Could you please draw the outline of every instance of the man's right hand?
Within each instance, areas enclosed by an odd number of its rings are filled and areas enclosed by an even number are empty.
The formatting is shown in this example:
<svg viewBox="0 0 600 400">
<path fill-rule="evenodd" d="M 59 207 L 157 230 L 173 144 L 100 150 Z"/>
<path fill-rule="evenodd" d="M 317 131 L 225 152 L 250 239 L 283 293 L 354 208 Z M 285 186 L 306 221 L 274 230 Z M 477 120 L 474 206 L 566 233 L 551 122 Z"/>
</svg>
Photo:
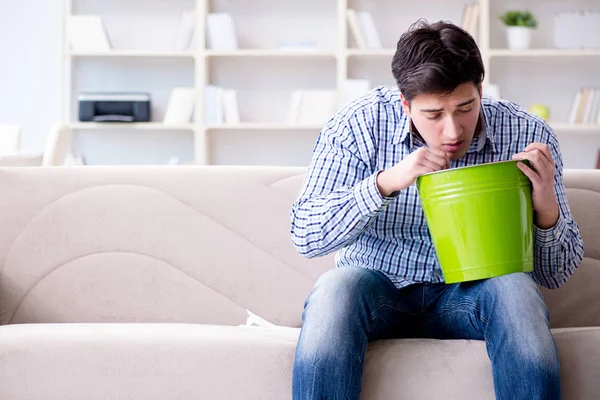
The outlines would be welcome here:
<svg viewBox="0 0 600 400">
<path fill-rule="evenodd" d="M 414 183 L 418 176 L 428 173 L 449 168 L 450 162 L 448 155 L 442 150 L 425 147 L 421 147 L 391 168 L 383 171 L 377 175 L 377 185 L 380 192 L 384 197 L 390 196 L 392 193 L 406 189 Z"/>
</svg>

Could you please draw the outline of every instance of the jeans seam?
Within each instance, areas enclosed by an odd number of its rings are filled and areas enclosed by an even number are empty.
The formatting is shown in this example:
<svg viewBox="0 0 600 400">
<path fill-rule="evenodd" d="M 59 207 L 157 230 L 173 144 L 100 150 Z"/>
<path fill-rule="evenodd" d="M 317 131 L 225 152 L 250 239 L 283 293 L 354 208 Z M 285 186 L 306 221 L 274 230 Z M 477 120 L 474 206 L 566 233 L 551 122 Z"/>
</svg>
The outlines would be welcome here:
<svg viewBox="0 0 600 400">
<path fill-rule="evenodd" d="M 416 313 L 412 313 L 402 308 L 399 308 L 392 305 L 384 301 L 382 302 L 377 303 L 374 309 L 369 315 L 369 328 L 367 332 L 368 333 L 372 333 L 373 322 L 378 318 L 377 314 L 380 309 L 384 307 L 388 307 L 396 311 L 407 314 L 413 316 L 417 316 L 420 314 Z"/>
<path fill-rule="evenodd" d="M 489 322 L 487 317 L 477 303 L 466 301 L 463 302 L 456 303 L 451 307 L 446 307 L 437 309 L 436 312 L 431 314 L 431 316 L 435 316 L 443 313 L 450 312 L 468 312 L 465 310 L 461 310 L 460 307 L 469 307 L 471 311 L 475 312 L 478 317 L 485 326 Z"/>
</svg>

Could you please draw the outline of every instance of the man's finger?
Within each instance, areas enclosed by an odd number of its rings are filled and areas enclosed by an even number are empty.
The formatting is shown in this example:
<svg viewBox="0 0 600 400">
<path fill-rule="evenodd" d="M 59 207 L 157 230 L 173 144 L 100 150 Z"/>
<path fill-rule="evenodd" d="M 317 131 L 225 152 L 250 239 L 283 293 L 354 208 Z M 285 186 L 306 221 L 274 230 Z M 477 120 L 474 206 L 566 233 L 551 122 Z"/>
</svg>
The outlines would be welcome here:
<svg viewBox="0 0 600 400">
<path fill-rule="evenodd" d="M 548 160 L 553 162 L 553 158 L 550 150 L 547 145 L 540 143 L 534 142 L 529 144 L 529 145 L 525 147 L 524 151 L 527 152 L 534 150 L 539 150 Z"/>
<path fill-rule="evenodd" d="M 537 173 L 526 165 L 526 164 L 522 162 L 518 162 L 517 165 L 520 170 L 527 176 L 532 183 L 537 185 L 540 183 L 541 179 Z"/>
<path fill-rule="evenodd" d="M 425 155 L 425 159 L 426 159 L 433 162 L 437 164 L 443 169 L 445 169 L 449 167 L 449 160 L 445 157 L 443 157 L 439 155 L 431 153 L 429 153 Z"/>
</svg>

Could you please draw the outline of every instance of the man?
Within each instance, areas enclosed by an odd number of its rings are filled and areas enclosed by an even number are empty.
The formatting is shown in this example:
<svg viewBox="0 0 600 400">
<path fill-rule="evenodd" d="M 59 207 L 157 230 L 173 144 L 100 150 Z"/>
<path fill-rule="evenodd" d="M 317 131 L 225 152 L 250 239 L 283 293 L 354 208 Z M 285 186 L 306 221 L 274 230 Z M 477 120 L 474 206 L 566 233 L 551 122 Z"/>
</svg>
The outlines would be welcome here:
<svg viewBox="0 0 600 400">
<path fill-rule="evenodd" d="M 300 253 L 311 258 L 338 250 L 336 268 L 320 276 L 306 302 L 293 371 L 293 399 L 359 399 L 367 342 L 387 338 L 420 337 L 444 339 L 485 339 L 492 368 L 497 399 L 560 399 L 559 360 L 549 325 L 549 313 L 535 283 L 554 289 L 566 282 L 583 258 L 583 244 L 576 224 L 571 216 L 564 190 L 561 157 L 557 140 L 547 123 L 512 103 L 481 97 L 484 69 L 478 47 L 471 36 L 452 24 L 440 22 L 431 25 L 422 22 L 401 36 L 391 68 L 400 90 L 379 87 L 341 110 L 330 120 L 319 136 L 300 195 L 292 210 L 292 240 Z M 414 183 L 418 175 L 444 169 L 511 159 L 529 159 L 532 169 L 522 163 L 517 164 L 533 184 L 535 266 L 532 273 L 516 273 L 494 278 L 457 284 L 445 284 L 417 195 Z"/>
</svg>

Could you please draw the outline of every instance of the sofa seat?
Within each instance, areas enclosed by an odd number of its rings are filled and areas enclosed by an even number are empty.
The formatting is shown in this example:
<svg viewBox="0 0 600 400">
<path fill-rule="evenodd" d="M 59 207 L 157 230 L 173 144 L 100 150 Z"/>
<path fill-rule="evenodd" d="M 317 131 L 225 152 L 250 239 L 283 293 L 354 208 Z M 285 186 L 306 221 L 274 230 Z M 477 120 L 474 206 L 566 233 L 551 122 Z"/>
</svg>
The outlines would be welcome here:
<svg viewBox="0 0 600 400">
<path fill-rule="evenodd" d="M 290 398 L 293 359 L 299 328 L 277 328 L 220 326 L 196 324 L 68 324 L 19 324 L 0 327 L 0 398 L 4 400 L 63 399 L 163 399 L 281 400 Z M 483 341 L 455 340 L 402 339 L 373 342 L 367 351 L 362 398 L 372 400 L 411 399 L 494 399 L 490 366 Z M 562 364 L 564 397 L 570 399 L 598 399 L 596 377 L 589 375 L 600 369 L 600 328 L 570 328 L 554 330 Z"/>
</svg>

